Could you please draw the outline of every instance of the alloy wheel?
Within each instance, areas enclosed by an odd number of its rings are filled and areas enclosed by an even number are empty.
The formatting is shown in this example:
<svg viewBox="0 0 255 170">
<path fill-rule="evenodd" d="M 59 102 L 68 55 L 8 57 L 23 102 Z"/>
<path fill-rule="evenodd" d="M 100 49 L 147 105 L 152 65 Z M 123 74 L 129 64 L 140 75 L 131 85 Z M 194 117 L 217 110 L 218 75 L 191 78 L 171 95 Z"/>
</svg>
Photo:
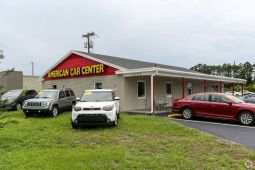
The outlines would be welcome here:
<svg viewBox="0 0 255 170">
<path fill-rule="evenodd" d="M 53 107 L 52 112 L 52 116 L 55 117 L 58 115 L 58 108 L 57 107 Z"/>
<path fill-rule="evenodd" d="M 192 110 L 189 108 L 185 108 L 183 111 L 183 117 L 186 119 L 191 119 L 192 115 Z"/>
<path fill-rule="evenodd" d="M 253 120 L 253 118 L 251 114 L 249 113 L 242 113 L 240 117 L 240 119 L 241 123 L 245 125 L 249 125 L 252 124 Z"/>
<path fill-rule="evenodd" d="M 22 107 L 20 103 L 17 103 L 16 106 L 16 110 L 20 110 Z"/>
</svg>

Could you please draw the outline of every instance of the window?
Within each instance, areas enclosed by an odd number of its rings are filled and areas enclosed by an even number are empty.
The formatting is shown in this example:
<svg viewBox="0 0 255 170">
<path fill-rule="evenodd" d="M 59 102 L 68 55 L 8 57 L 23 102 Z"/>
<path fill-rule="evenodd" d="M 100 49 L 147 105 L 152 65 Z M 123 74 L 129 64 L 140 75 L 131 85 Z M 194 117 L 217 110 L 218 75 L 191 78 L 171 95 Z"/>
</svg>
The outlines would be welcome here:
<svg viewBox="0 0 255 170">
<path fill-rule="evenodd" d="M 223 103 L 227 103 L 228 101 L 225 97 L 217 95 L 211 95 L 211 98 L 212 102 L 218 102 Z"/>
<path fill-rule="evenodd" d="M 55 84 L 53 85 L 52 86 L 53 89 L 57 89 L 57 85 Z"/>
<path fill-rule="evenodd" d="M 102 83 L 103 82 L 94 82 L 94 89 L 102 89 L 103 88 Z"/>
<path fill-rule="evenodd" d="M 74 90 L 70 90 L 71 94 L 71 96 L 75 96 L 74 92 L 72 91 Z"/>
<path fill-rule="evenodd" d="M 219 92 L 219 87 L 220 86 L 216 85 L 211 86 L 213 87 L 213 91 L 215 92 Z"/>
<path fill-rule="evenodd" d="M 167 97 L 172 96 L 172 83 L 166 83 L 166 95 L 169 96 Z"/>
<path fill-rule="evenodd" d="M 138 99 L 145 99 L 146 97 L 146 90 L 145 81 L 139 81 L 137 87 L 137 95 Z"/>
<path fill-rule="evenodd" d="M 66 97 L 70 97 L 71 95 L 70 96 L 70 91 L 69 90 L 65 90 Z"/>
<path fill-rule="evenodd" d="M 208 101 L 208 95 L 195 95 L 192 99 L 192 100 L 199 101 Z"/>
<path fill-rule="evenodd" d="M 192 83 L 187 83 L 187 94 L 190 95 L 192 94 Z"/>
<path fill-rule="evenodd" d="M 33 90 L 29 90 L 24 94 L 27 96 L 34 96 L 36 93 L 37 92 Z"/>
<path fill-rule="evenodd" d="M 65 94 L 64 91 L 60 91 L 59 94 L 59 99 L 64 98 L 65 98 Z"/>
</svg>

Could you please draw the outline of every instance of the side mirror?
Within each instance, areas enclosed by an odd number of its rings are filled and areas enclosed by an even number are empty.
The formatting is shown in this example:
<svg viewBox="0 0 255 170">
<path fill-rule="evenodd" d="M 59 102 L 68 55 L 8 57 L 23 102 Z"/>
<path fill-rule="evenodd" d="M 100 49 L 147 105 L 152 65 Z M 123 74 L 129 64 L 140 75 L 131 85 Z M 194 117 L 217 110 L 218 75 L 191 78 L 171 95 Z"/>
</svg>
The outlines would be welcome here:
<svg viewBox="0 0 255 170">
<path fill-rule="evenodd" d="M 80 101 L 80 98 L 78 97 L 76 97 L 76 101 Z"/>
<path fill-rule="evenodd" d="M 232 106 L 233 103 L 232 102 L 228 102 L 229 106 Z"/>
<path fill-rule="evenodd" d="M 114 100 L 120 100 L 120 98 L 119 97 L 115 97 Z"/>
</svg>

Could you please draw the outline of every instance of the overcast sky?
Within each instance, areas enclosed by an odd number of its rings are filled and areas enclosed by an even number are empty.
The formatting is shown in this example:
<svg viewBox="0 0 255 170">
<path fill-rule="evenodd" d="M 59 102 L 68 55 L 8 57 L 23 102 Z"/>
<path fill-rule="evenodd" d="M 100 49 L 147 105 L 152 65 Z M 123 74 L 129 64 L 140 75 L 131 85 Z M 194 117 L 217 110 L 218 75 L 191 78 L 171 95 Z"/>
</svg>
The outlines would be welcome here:
<svg viewBox="0 0 255 170">
<path fill-rule="evenodd" d="M 71 50 L 78 50 L 87 51 L 83 47 L 84 41 L 81 37 L 82 34 L 93 30 L 99 37 L 94 39 L 95 45 L 94 53 L 103 54 L 147 61 L 189 68 L 198 63 L 217 64 L 249 61 L 254 63 L 255 53 L 255 0 L 209 0 L 130 0 L 126 1 L 120 0 L 41 0 L 0 0 L 0 50 L 3 50 L 6 57 L 0 64 L 0 70 L 11 68 L 22 71 L 27 75 L 31 74 L 31 61 L 35 62 L 35 75 L 41 75 L 67 53 Z"/>
</svg>

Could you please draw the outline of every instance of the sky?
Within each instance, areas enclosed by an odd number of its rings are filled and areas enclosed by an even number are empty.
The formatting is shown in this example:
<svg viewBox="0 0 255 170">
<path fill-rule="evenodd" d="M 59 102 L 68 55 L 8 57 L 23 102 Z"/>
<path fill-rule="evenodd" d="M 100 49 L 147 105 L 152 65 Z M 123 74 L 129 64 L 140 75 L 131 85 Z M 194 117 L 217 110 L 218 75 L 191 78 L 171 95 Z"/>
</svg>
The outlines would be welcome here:
<svg viewBox="0 0 255 170">
<path fill-rule="evenodd" d="M 88 51 L 84 47 L 84 40 L 81 35 L 93 30 L 98 36 L 94 38 L 95 47 L 92 53 L 102 54 L 151 62 L 183 67 L 189 68 L 199 63 L 204 63 L 210 65 L 217 65 L 225 63 L 242 63 L 248 61 L 254 63 L 255 53 L 255 12 L 254 8 L 255 4 L 255 0 L 142 0 L 68 0 L 0 0 L 0 50 L 3 50 L 5 57 L 0 64 L 0 70 L 4 70 L 14 68 L 18 71 L 22 71 L 26 75 L 31 75 L 31 62 L 35 63 L 35 74 L 40 76 L 71 50 L 75 50 Z"/>
</svg>

